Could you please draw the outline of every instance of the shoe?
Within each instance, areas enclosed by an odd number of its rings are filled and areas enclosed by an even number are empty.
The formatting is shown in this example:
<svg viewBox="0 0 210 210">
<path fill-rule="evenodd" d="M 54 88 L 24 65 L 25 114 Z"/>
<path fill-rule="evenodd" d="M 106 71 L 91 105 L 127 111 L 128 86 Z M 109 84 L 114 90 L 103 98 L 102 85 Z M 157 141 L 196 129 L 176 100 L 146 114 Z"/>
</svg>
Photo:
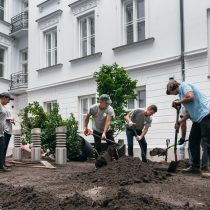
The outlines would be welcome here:
<svg viewBox="0 0 210 210">
<path fill-rule="evenodd" d="M 3 172 L 11 172 L 11 169 L 9 169 L 4 166 L 2 167 L 4 168 L 0 168 L 0 173 Z"/>
<path fill-rule="evenodd" d="M 182 170 L 182 173 L 187 173 L 196 174 L 200 174 L 201 172 L 200 168 L 198 168 L 190 166 L 190 167 L 187 168 Z"/>
</svg>

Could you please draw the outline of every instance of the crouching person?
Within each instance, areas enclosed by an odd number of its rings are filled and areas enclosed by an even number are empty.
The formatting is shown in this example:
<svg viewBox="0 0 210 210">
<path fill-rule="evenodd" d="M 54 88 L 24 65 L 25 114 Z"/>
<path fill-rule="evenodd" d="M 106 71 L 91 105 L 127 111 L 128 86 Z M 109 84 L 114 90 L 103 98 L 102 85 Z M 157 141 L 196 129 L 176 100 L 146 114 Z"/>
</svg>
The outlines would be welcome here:
<svg viewBox="0 0 210 210">
<path fill-rule="evenodd" d="M 156 105 L 152 105 L 144 109 L 140 109 L 142 108 L 135 109 L 128 113 L 125 117 L 126 123 L 127 121 L 126 127 L 126 131 L 128 147 L 128 156 L 129 156 L 133 157 L 133 137 L 136 137 L 136 140 L 138 141 L 141 151 L 142 162 L 147 162 L 147 156 L 146 158 L 147 152 L 147 143 L 145 137 L 146 134 L 151 126 L 152 120 L 151 116 L 157 112 L 157 108 Z"/>
</svg>

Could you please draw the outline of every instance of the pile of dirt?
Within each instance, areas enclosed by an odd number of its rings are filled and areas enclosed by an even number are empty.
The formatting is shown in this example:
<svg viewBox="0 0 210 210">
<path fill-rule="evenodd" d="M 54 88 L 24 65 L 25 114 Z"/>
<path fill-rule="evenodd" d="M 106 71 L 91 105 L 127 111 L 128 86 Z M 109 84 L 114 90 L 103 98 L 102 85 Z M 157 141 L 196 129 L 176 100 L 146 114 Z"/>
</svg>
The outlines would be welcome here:
<svg viewBox="0 0 210 210">
<path fill-rule="evenodd" d="M 99 201 L 94 201 L 76 192 L 73 196 L 62 199 L 58 199 L 52 194 L 33 191 L 35 190 L 31 187 L 11 187 L 4 184 L 0 184 L 0 188 L 1 198 L 0 196 L 1 209 L 13 209 L 20 210 L 33 209 L 40 210 L 44 209 L 49 210 L 53 209 L 60 210 L 67 210 L 71 209 L 78 210 L 98 210 L 102 209 L 111 210 L 148 210 L 153 209 L 162 210 L 177 209 L 177 208 L 182 210 L 187 209 L 194 209 L 186 205 L 177 207 L 173 205 L 167 204 L 159 200 L 147 195 L 139 194 L 132 194 L 127 190 L 123 188 L 119 188 L 116 194 L 111 198 L 105 198 Z"/>
<path fill-rule="evenodd" d="M 152 163 L 148 164 L 149 163 L 144 163 L 138 158 L 134 158 L 124 157 L 120 159 L 115 161 L 110 162 L 108 165 L 94 171 L 87 173 L 83 173 L 77 174 L 75 178 L 79 181 L 95 183 L 96 185 L 117 186 L 131 185 L 135 183 L 161 183 L 161 182 L 166 180 L 167 176 L 170 176 L 170 174 L 166 172 L 155 170 Z M 72 176 L 68 178 L 72 179 Z"/>
<path fill-rule="evenodd" d="M 35 209 L 40 210 L 44 209 L 49 210 L 54 209 L 58 209 L 59 205 L 59 199 L 53 197 L 48 193 L 36 192 L 33 187 L 15 187 L 7 185 L 0 183 L 0 209 L 9 209 L 22 210 Z"/>
</svg>

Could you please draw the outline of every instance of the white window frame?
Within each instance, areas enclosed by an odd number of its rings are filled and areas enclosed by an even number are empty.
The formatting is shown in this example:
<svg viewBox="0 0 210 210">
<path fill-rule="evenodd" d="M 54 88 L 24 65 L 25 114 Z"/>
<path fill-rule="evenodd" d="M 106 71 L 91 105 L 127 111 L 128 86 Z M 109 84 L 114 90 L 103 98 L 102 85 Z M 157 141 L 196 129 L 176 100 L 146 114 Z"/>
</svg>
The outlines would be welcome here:
<svg viewBox="0 0 210 210">
<path fill-rule="evenodd" d="M 46 111 L 46 112 L 50 114 L 53 109 L 55 105 L 58 105 L 57 100 L 52 100 L 54 101 L 50 101 L 44 102 L 44 107 Z"/>
<path fill-rule="evenodd" d="M 4 78 L 5 76 L 5 49 L 0 47 L 0 50 L 4 51 L 3 52 L 3 61 L 0 61 L 0 65 L 1 64 L 3 68 L 2 69 L 2 75 L 0 75 L 0 78 Z"/>
<path fill-rule="evenodd" d="M 58 35 L 57 32 L 57 28 L 54 28 L 49 30 L 45 32 L 44 31 L 45 43 L 45 55 L 46 63 L 46 67 L 49 67 L 57 64 L 58 57 L 56 56 L 58 55 L 57 48 L 58 39 L 57 36 Z M 51 48 L 49 49 L 47 37 L 51 37 Z M 50 53 L 50 61 L 48 58 L 48 53 Z"/>
<path fill-rule="evenodd" d="M 95 104 L 96 102 L 96 95 L 94 94 L 90 94 L 92 95 L 88 95 L 79 97 L 79 109 L 80 107 L 79 116 L 80 114 L 79 119 L 80 124 L 79 122 L 80 131 L 83 131 L 84 129 L 84 122 L 85 116 L 88 114 L 86 113 L 83 113 L 82 104 L 83 104 L 82 101 L 83 100 L 87 99 L 88 100 L 87 103 L 88 101 L 87 112 L 88 112 L 89 109 L 91 105 Z M 93 125 L 93 123 L 90 118 L 89 125 L 88 125 L 92 130 Z M 94 104 L 92 100 L 93 100 L 94 97 L 95 99 Z"/>
<path fill-rule="evenodd" d="M 20 68 L 23 73 L 28 73 L 28 49 L 23 49 L 25 50 L 21 50 L 20 53 L 20 65 L 21 67 Z M 23 57 L 25 56 L 23 56 L 26 52 L 27 56 L 27 60 L 24 60 Z M 27 64 L 27 68 L 25 72 L 25 69 L 22 67 Z"/>
<path fill-rule="evenodd" d="M 91 13 L 84 15 L 83 16 L 78 18 L 79 37 L 79 57 L 83 57 L 89 55 L 94 54 L 95 52 L 96 47 L 95 42 L 96 44 L 95 35 L 95 14 L 96 13 L 92 12 Z M 83 22 L 86 21 L 86 30 L 87 34 L 86 37 L 82 37 L 82 22 Z M 92 35 L 91 30 L 90 24 L 91 22 L 90 20 L 92 17 L 94 21 L 94 32 Z M 86 47 L 87 51 L 86 54 L 83 50 L 83 41 L 86 40 Z M 91 43 L 91 39 L 94 39 L 94 48 L 92 51 Z"/>
<path fill-rule="evenodd" d="M 138 0 L 123 0 L 123 24 L 124 44 L 129 44 L 127 38 L 127 26 L 129 25 L 133 25 L 133 41 L 129 43 L 131 43 L 139 41 L 144 40 L 146 35 L 144 34 L 143 40 L 138 37 L 138 24 L 141 23 L 139 24 L 143 23 L 144 25 L 144 33 L 146 29 L 145 26 L 145 0 L 143 0 L 144 2 L 144 16 L 138 19 L 137 2 Z M 128 23 L 126 21 L 126 6 L 131 3 L 132 3 L 133 7 L 133 11 L 132 9 L 133 15 L 133 20 Z"/>
<path fill-rule="evenodd" d="M 139 94 L 138 93 L 142 91 L 146 91 L 144 92 L 147 93 L 146 90 L 146 86 L 140 86 L 142 87 L 138 87 L 135 92 L 136 92 L 137 96 L 137 99 L 130 100 L 133 102 L 134 106 L 135 107 L 129 108 L 127 103 L 127 110 L 129 111 L 133 109 L 140 108 L 144 108 L 142 109 L 146 108 L 146 102 L 144 107 L 140 107 L 139 99 L 140 101 L 139 96 Z M 145 102 L 147 98 L 145 96 Z"/>
</svg>

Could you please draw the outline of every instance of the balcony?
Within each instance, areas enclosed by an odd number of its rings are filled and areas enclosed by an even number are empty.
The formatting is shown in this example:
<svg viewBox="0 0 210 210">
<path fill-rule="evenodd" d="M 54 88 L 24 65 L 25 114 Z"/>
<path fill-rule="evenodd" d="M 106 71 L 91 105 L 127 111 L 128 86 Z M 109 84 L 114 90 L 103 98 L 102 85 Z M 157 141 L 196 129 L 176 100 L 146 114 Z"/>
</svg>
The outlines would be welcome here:
<svg viewBox="0 0 210 210">
<path fill-rule="evenodd" d="M 27 33 L 28 29 L 28 12 L 23 12 L 17 15 L 12 18 L 11 19 L 11 31 L 10 35 L 15 36 L 13 37 L 18 37 L 22 36 L 22 35 Z"/>
<path fill-rule="evenodd" d="M 10 93 L 18 95 L 19 94 L 25 93 L 28 86 L 28 74 L 21 72 L 17 72 L 12 74 L 11 75 L 11 80 L 10 89 Z"/>
</svg>

